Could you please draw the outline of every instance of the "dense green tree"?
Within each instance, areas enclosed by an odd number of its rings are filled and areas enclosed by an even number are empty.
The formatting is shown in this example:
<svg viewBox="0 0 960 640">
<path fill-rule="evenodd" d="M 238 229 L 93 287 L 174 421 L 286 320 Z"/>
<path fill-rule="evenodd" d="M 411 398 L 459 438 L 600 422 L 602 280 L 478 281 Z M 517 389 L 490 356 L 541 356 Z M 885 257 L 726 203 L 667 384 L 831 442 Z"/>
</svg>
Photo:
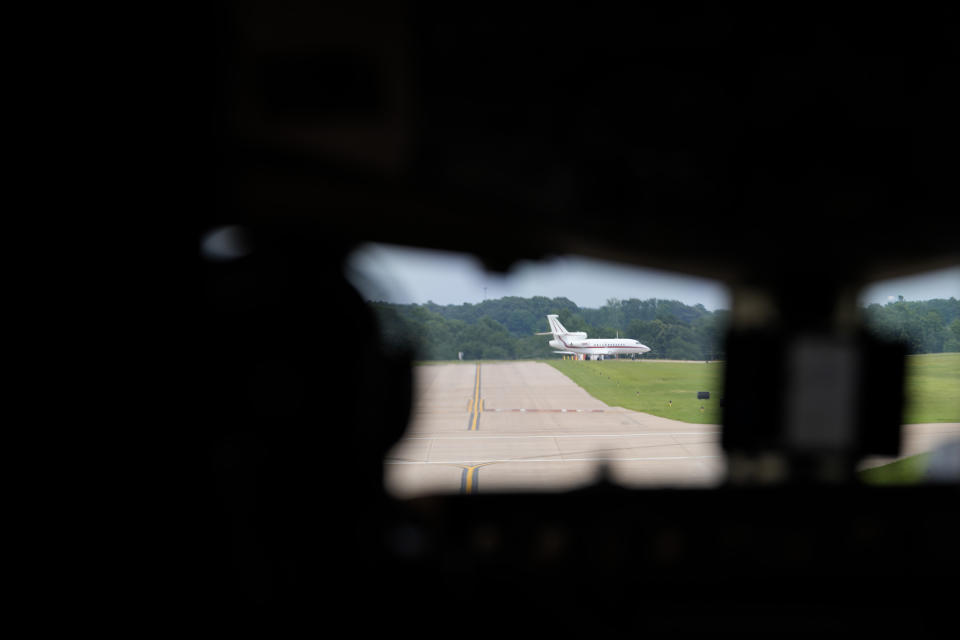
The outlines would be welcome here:
<svg viewBox="0 0 960 640">
<path fill-rule="evenodd" d="M 956 318 L 949 325 L 946 338 L 944 344 L 944 352 L 960 352 L 960 318 Z"/>
<path fill-rule="evenodd" d="M 952 327 L 955 320 L 960 319 L 960 302 L 954 298 L 923 301 L 906 301 L 902 299 L 885 305 L 871 304 L 864 309 L 865 322 L 869 330 L 882 339 L 901 342 L 905 345 L 910 353 L 934 353 L 948 351 L 957 351 L 960 346 L 954 339 Z"/>
<path fill-rule="evenodd" d="M 620 337 L 637 339 L 653 348 L 644 358 L 710 360 L 722 359 L 724 334 L 729 314 L 726 310 L 709 311 L 701 305 L 690 306 L 673 300 L 610 299 L 599 309 L 581 308 L 568 299 L 537 296 L 532 298 L 511 297 L 485 301 L 479 304 L 439 305 L 429 302 L 423 305 L 371 304 L 379 316 L 383 336 L 388 345 L 402 345 L 416 350 L 419 358 L 450 360 L 462 351 L 465 359 L 553 358 L 553 349 L 548 346 L 549 337 L 533 335 L 548 330 L 545 315 L 555 313 L 570 331 L 586 331 L 590 337 Z M 953 298 L 914 302 L 900 300 L 886 305 L 871 304 L 862 310 L 868 329 L 882 338 L 904 343 L 912 354 L 960 350 L 960 302 Z"/>
</svg>

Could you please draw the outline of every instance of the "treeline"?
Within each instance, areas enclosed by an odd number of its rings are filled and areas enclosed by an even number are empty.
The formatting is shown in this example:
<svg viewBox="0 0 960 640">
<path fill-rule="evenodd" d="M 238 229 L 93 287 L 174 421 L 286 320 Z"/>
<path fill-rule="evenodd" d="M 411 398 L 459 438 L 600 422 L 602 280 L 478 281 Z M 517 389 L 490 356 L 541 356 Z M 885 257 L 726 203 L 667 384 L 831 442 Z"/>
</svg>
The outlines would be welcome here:
<svg viewBox="0 0 960 640">
<path fill-rule="evenodd" d="M 960 302 L 956 298 L 921 301 L 907 301 L 901 300 L 884 305 L 872 304 L 864 309 L 865 320 L 868 327 L 874 334 L 884 339 L 904 343 L 911 354 L 950 352 L 960 352 Z"/>
<path fill-rule="evenodd" d="M 548 343 L 550 336 L 538 336 L 533 334 L 549 331 L 546 314 L 556 314 L 569 331 L 585 331 L 590 338 L 620 337 L 637 339 L 653 349 L 644 358 L 704 360 L 722 358 L 722 347 L 727 311 L 709 311 L 701 305 L 689 306 L 678 301 L 653 299 L 610 300 L 600 309 L 581 308 L 567 298 L 534 297 L 530 298 L 507 297 L 475 304 L 452 305 L 372 303 L 378 314 L 385 335 L 390 342 L 412 345 L 421 360 L 455 360 L 462 351 L 464 359 L 527 359 L 556 357 Z"/>
<path fill-rule="evenodd" d="M 371 303 L 379 316 L 384 336 L 390 343 L 410 346 L 421 360 L 453 360 L 462 352 L 464 359 L 526 359 L 555 357 L 547 336 L 533 335 L 548 330 L 546 314 L 556 314 L 569 331 L 586 331 L 591 338 L 623 337 L 636 339 L 651 347 L 652 351 L 639 357 L 690 360 L 723 360 L 723 343 L 728 314 L 725 310 L 709 311 L 701 305 L 690 306 L 674 300 L 647 299 L 611 300 L 598 309 L 579 307 L 567 298 L 532 298 L 507 297 L 475 304 L 458 305 Z M 960 351 L 960 301 L 952 298 L 913 302 L 901 300 L 884 305 L 872 304 L 862 309 L 868 329 L 883 339 L 903 342 L 913 354 Z"/>
</svg>

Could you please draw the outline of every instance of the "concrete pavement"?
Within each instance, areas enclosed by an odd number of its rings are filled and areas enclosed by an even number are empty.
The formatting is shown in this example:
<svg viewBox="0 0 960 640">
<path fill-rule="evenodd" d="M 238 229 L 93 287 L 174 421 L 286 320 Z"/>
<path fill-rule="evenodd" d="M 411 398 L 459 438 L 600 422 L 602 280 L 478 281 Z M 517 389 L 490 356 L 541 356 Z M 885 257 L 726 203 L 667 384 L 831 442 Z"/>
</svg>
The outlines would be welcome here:
<svg viewBox="0 0 960 640">
<path fill-rule="evenodd" d="M 612 481 L 628 487 L 707 487 L 719 485 L 726 472 L 718 425 L 690 424 L 606 405 L 593 397 L 555 369 L 543 363 L 525 361 L 428 365 L 415 367 L 415 404 L 408 432 L 385 458 L 385 481 L 388 492 L 400 498 L 439 493 L 470 493 L 504 491 L 565 491 L 594 483 L 603 466 Z M 960 435 L 959 423 L 904 425 L 900 457 L 928 451 Z M 873 457 L 864 460 L 859 468 L 882 465 L 894 459 Z"/>
<path fill-rule="evenodd" d="M 434 493 L 567 490 L 593 483 L 604 465 L 611 480 L 625 486 L 713 486 L 720 482 L 725 472 L 717 425 L 694 425 L 610 406 L 600 402 L 549 365 L 533 362 L 500 362 L 494 363 L 425 365 L 416 368 L 416 400 L 409 430 L 385 459 L 385 481 L 389 492 L 400 498 Z"/>
</svg>

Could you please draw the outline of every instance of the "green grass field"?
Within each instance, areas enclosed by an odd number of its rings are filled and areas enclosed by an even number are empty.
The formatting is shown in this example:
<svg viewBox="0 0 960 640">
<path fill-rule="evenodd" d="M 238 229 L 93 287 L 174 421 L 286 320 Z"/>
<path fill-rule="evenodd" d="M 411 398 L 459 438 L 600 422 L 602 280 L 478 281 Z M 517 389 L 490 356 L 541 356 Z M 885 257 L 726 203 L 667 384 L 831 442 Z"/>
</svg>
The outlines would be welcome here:
<svg viewBox="0 0 960 640">
<path fill-rule="evenodd" d="M 866 484 L 883 486 L 892 485 L 914 485 L 922 482 L 930 459 L 930 453 L 923 453 L 917 455 L 904 458 L 882 466 L 866 469 L 859 472 L 860 479 Z"/>
<path fill-rule="evenodd" d="M 607 404 L 691 423 L 719 424 L 721 420 L 719 401 L 722 394 L 723 363 L 684 363 L 622 360 L 588 361 L 557 360 L 548 362 L 592 395 Z M 710 400 L 697 400 L 698 391 L 710 391 Z"/>
<path fill-rule="evenodd" d="M 592 395 L 607 404 L 691 423 L 721 423 L 719 400 L 722 395 L 723 363 L 678 363 L 650 361 L 575 361 L 553 360 L 548 362 Z M 907 359 L 905 423 L 960 422 L 960 353 L 913 355 Z M 697 400 L 697 391 L 710 391 L 710 400 Z"/>
<path fill-rule="evenodd" d="M 944 353 L 909 356 L 907 362 L 905 390 L 905 423 L 960 422 L 960 353 Z"/>
</svg>

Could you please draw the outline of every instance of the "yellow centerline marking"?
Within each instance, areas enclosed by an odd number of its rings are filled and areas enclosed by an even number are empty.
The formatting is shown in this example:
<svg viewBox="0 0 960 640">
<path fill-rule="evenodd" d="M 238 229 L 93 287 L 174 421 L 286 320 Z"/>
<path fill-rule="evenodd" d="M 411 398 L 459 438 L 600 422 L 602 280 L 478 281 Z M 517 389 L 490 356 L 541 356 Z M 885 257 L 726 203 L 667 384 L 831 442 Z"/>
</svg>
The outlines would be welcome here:
<svg viewBox="0 0 960 640">
<path fill-rule="evenodd" d="M 478 466 L 469 466 L 465 468 L 466 472 L 465 487 L 465 493 L 470 494 L 472 493 L 473 489 L 474 473 Z"/>
<path fill-rule="evenodd" d="M 472 417 L 469 429 L 471 431 L 478 431 L 478 426 L 479 415 L 482 411 L 482 401 L 479 396 L 480 390 L 480 365 L 478 362 L 476 371 L 474 395 L 472 401 Z"/>
<path fill-rule="evenodd" d="M 476 485 L 476 480 L 479 468 L 493 464 L 490 462 L 478 463 L 480 464 L 462 466 L 463 472 L 461 483 L 461 490 L 463 494 L 469 495 L 475 493 Z"/>
</svg>

